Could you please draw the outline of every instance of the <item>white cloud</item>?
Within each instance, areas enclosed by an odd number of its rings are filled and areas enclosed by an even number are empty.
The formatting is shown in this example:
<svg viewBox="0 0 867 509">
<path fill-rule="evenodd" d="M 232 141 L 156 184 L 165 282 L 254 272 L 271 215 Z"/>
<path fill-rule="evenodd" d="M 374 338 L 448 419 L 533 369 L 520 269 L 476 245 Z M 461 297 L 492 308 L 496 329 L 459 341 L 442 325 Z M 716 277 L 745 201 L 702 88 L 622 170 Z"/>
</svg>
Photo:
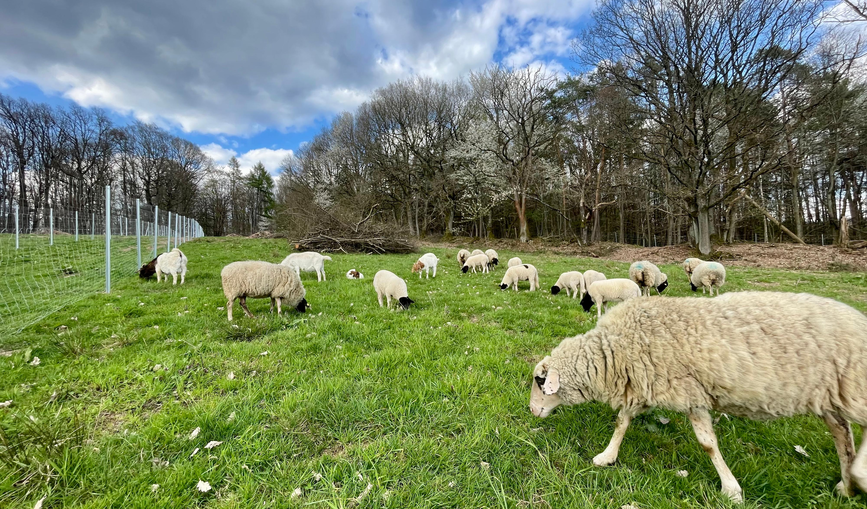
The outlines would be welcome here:
<svg viewBox="0 0 867 509">
<path fill-rule="evenodd" d="M 259 148 L 250 150 L 240 155 L 236 150 L 224 147 L 216 143 L 210 143 L 200 147 L 204 153 L 210 157 L 219 166 L 226 166 L 228 162 L 233 156 L 238 159 L 242 173 L 249 173 L 253 166 L 259 162 L 263 164 L 268 172 L 272 174 L 277 174 L 280 170 L 282 161 L 287 157 L 294 155 L 293 150 L 286 149 Z"/>
</svg>

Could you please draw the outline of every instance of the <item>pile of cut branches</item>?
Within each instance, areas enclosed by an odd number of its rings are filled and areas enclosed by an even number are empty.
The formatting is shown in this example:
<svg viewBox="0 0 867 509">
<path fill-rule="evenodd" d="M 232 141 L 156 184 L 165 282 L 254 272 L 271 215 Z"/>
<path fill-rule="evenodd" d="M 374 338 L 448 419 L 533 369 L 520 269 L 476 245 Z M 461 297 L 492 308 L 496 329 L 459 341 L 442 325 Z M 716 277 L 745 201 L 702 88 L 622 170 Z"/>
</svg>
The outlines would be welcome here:
<svg viewBox="0 0 867 509">
<path fill-rule="evenodd" d="M 370 221 L 375 214 L 377 206 L 374 206 L 366 217 L 355 223 L 351 223 L 339 219 L 325 211 L 314 224 L 311 224 L 304 238 L 297 240 L 293 242 L 295 248 L 304 251 L 358 253 L 380 254 L 395 253 L 408 253 L 416 250 L 416 244 L 406 232 L 394 226 Z"/>
</svg>

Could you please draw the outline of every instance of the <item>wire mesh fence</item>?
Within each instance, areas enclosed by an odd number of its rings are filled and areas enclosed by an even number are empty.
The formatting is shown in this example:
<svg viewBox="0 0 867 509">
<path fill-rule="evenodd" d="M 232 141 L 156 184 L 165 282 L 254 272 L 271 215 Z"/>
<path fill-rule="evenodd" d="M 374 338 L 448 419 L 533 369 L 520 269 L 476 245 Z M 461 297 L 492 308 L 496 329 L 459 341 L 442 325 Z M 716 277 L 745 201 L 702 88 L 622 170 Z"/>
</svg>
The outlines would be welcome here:
<svg viewBox="0 0 867 509">
<path fill-rule="evenodd" d="M 141 265 L 189 240 L 203 235 L 202 227 L 194 220 L 132 200 L 133 207 L 120 206 L 131 200 L 112 200 L 107 190 L 105 203 L 110 205 L 102 210 L 82 211 L 41 207 L 0 206 L 0 295 L 0 334 L 14 333 L 56 311 L 96 292 L 110 292 L 112 279 L 135 276 Z"/>
</svg>

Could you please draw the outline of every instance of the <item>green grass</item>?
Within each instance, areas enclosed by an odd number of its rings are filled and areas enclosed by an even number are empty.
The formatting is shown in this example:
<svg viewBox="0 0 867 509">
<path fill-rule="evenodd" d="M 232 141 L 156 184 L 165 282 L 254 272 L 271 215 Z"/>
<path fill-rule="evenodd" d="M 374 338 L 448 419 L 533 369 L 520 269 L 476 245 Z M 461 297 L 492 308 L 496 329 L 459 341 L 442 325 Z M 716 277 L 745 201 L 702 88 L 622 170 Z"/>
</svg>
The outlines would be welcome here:
<svg viewBox="0 0 867 509">
<path fill-rule="evenodd" d="M 336 254 L 326 265 L 329 281 L 319 283 L 310 272 L 303 275 L 311 310 L 303 315 L 291 310 L 282 317 L 269 316 L 267 298 L 247 301 L 257 320 L 249 320 L 236 307 L 234 326 L 227 323 L 218 272 L 227 262 L 243 259 L 281 260 L 289 251 L 285 240 L 200 239 L 182 246 L 190 261 L 185 285 L 174 287 L 134 277 L 115 278 L 112 293 L 91 295 L 0 341 L 9 357 L 0 357 L 0 401 L 14 400 L 10 408 L 0 408 L 0 507 L 27 507 L 46 496 L 44 507 L 397 507 L 615 507 L 727 507 L 716 473 L 683 415 L 655 410 L 637 418 L 627 434 L 616 466 L 596 469 L 589 460 L 604 449 L 613 429 L 614 412 L 600 403 L 561 408 L 545 420 L 534 418 L 527 408 L 532 366 L 562 339 L 593 327 L 596 313 L 584 314 L 577 301 L 548 291 L 561 271 L 595 269 L 614 277 L 626 275 L 627 263 L 522 252 L 521 259 L 540 268 L 543 292 L 499 291 L 502 266 L 492 275 L 459 274 L 454 250 L 433 250 L 441 259 L 437 279 L 420 280 L 409 271 L 417 255 L 372 256 Z M 831 437 L 819 418 L 802 417 L 763 422 L 722 418 L 716 426 L 723 454 L 744 489 L 748 507 L 864 507 L 865 495 L 847 501 L 832 494 L 840 472 Z M 751 289 L 807 291 L 840 299 L 863 311 L 867 308 L 865 273 L 791 272 L 730 267 L 724 292 Z M 405 277 L 415 303 L 407 313 L 379 308 L 371 278 L 382 267 Z M 693 295 L 680 267 L 665 265 L 671 281 L 667 295 Z M 343 276 L 352 267 L 364 272 L 366 279 L 352 282 Z M 214 486 L 207 494 L 195 490 L 200 479 Z M 795 453 L 794 445 L 804 446 L 810 457 Z M 223 443 L 209 451 L 203 448 L 210 440 Z M 515 254 L 499 252 L 504 261 Z"/>
</svg>

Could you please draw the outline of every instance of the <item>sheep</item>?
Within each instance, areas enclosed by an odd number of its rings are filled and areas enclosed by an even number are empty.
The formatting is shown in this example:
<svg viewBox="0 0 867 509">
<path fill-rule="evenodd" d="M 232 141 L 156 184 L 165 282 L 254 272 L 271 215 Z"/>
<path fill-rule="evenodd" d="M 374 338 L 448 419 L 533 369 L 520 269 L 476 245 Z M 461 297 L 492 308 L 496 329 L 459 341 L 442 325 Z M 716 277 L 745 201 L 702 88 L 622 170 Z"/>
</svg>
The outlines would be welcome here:
<svg viewBox="0 0 867 509">
<path fill-rule="evenodd" d="M 705 293 L 705 288 L 709 288 L 711 297 L 713 294 L 713 288 L 717 286 L 717 295 L 719 295 L 719 288 L 725 284 L 726 270 L 722 264 L 715 262 L 703 262 L 695 267 L 690 278 L 690 283 L 692 291 L 697 291 L 698 287 L 701 286 L 703 294 Z"/>
<path fill-rule="evenodd" d="M 594 303 L 597 305 L 597 318 L 601 318 L 604 308 L 604 302 L 621 302 L 641 296 L 641 289 L 635 282 L 629 279 L 607 279 L 593 282 L 587 289 L 580 303 L 585 312 L 589 312 Z"/>
<path fill-rule="evenodd" d="M 538 272 L 534 266 L 529 264 L 523 264 L 508 268 L 501 282 L 500 287 L 504 291 L 512 285 L 517 292 L 518 290 L 518 281 L 529 281 L 530 285 L 529 291 L 534 291 L 540 287 Z"/>
<path fill-rule="evenodd" d="M 644 261 L 634 262 L 629 269 L 629 276 L 631 280 L 638 284 L 644 294 L 650 296 L 650 287 L 657 288 L 658 295 L 662 293 L 668 285 L 666 274 L 662 273 L 656 265 L 646 260 Z"/>
<path fill-rule="evenodd" d="M 516 257 L 514 257 L 509 260 L 507 264 L 507 268 L 510 268 L 514 266 L 521 265 L 523 264 L 520 258 Z"/>
<path fill-rule="evenodd" d="M 187 265 L 187 258 L 177 247 L 168 252 L 160 254 L 156 259 L 155 266 L 155 272 L 157 277 L 157 281 L 160 282 L 161 276 L 165 275 L 166 282 L 170 273 L 173 277 L 173 285 L 177 284 L 177 275 L 181 274 L 181 284 L 184 284 Z"/>
<path fill-rule="evenodd" d="M 276 300 L 278 316 L 282 311 L 281 306 L 284 302 L 303 314 L 309 306 L 305 298 L 306 291 L 298 275 L 293 269 L 281 264 L 275 264 L 263 261 L 240 261 L 228 264 L 221 270 L 222 287 L 227 300 L 227 312 L 229 321 L 233 321 L 233 302 L 237 298 L 246 315 L 251 318 L 255 318 L 246 306 L 246 298 L 260 298 L 269 297 L 271 301 L 271 313 Z"/>
<path fill-rule="evenodd" d="M 493 249 L 488 249 L 483 253 L 489 258 L 488 267 L 489 265 L 489 270 L 493 270 L 494 267 L 498 265 L 498 256 L 497 252 Z"/>
<path fill-rule="evenodd" d="M 331 256 L 324 256 L 319 253 L 313 252 L 305 252 L 303 253 L 293 253 L 287 256 L 281 263 L 281 265 L 287 266 L 295 270 L 296 274 L 300 275 L 300 271 L 311 272 L 316 272 L 317 276 L 317 281 L 327 280 L 325 275 L 324 266 L 324 260 L 332 261 Z"/>
<path fill-rule="evenodd" d="M 867 492 L 867 441 L 863 440 L 856 455 L 849 421 L 867 427 L 867 317 L 851 307 L 831 299 L 803 293 L 753 292 L 732 292 L 714 299 L 635 299 L 614 308 L 590 332 L 566 339 L 535 367 L 530 406 L 533 415 L 546 418 L 558 404 L 578 404 L 590 400 L 606 402 L 619 411 L 614 434 L 607 448 L 592 460 L 596 466 L 611 465 L 617 458 L 620 444 L 632 418 L 648 408 L 657 407 L 687 413 L 700 443 L 708 454 L 721 479 L 722 492 L 736 502 L 743 501 L 743 491 L 728 468 L 718 448 L 709 409 L 757 420 L 801 414 L 814 414 L 822 416 L 835 443 L 840 462 L 842 478 L 835 489 L 842 495 L 853 496 L 854 485 Z"/>
<path fill-rule="evenodd" d="M 485 254 L 484 251 L 483 251 L 479 249 L 475 249 L 471 252 L 471 256 L 475 256 L 481 254 Z"/>
<path fill-rule="evenodd" d="M 467 273 L 471 267 L 474 274 L 477 268 L 481 269 L 482 273 L 488 273 L 488 258 L 484 253 L 480 253 L 469 257 L 461 269 L 463 273 Z"/>
<path fill-rule="evenodd" d="M 471 255 L 469 251 L 465 249 L 460 249 L 457 255 L 457 259 L 459 263 L 459 264 L 462 268 L 463 266 L 466 261 Z"/>
<path fill-rule="evenodd" d="M 388 308 L 391 308 L 392 299 L 396 300 L 402 309 L 407 310 L 414 301 L 408 298 L 408 293 L 406 283 L 403 279 L 391 272 L 386 270 L 379 270 L 374 277 L 373 284 L 376 291 L 378 300 L 380 307 L 383 307 L 382 296 L 386 297 Z"/>
<path fill-rule="evenodd" d="M 694 270 L 699 264 L 704 263 L 704 261 L 698 258 L 686 258 L 682 264 L 682 266 L 688 278 L 691 279 L 692 274 Z"/>
<path fill-rule="evenodd" d="M 425 270 L 426 274 L 426 278 L 429 278 L 431 267 L 433 270 L 433 277 L 436 278 L 436 271 L 438 262 L 438 258 L 432 253 L 426 253 L 420 257 L 416 263 L 412 267 L 412 272 L 414 273 L 418 272 L 420 280 L 422 275 L 422 270 Z"/>
<path fill-rule="evenodd" d="M 139 278 L 149 278 L 155 274 L 156 267 L 156 263 L 159 257 L 157 256 L 149 262 L 143 265 L 142 266 L 139 271 Z"/>
<path fill-rule="evenodd" d="M 584 291 L 590 287 L 590 285 L 597 281 L 601 281 L 607 279 L 605 275 L 599 272 L 592 270 L 588 270 L 584 272 Z M 582 300 L 583 298 L 583 292 L 582 294 Z"/>
<path fill-rule="evenodd" d="M 571 298 L 576 298 L 580 291 L 582 299 L 585 291 L 583 273 L 576 271 L 569 271 L 561 274 L 554 286 L 551 287 L 551 292 L 554 296 L 560 292 L 561 288 L 565 288 L 567 295 L 567 297 L 570 296 L 570 290 L 572 290 Z"/>
<path fill-rule="evenodd" d="M 347 279 L 362 279 L 364 278 L 363 274 L 354 269 L 350 269 L 346 274 Z"/>
</svg>

